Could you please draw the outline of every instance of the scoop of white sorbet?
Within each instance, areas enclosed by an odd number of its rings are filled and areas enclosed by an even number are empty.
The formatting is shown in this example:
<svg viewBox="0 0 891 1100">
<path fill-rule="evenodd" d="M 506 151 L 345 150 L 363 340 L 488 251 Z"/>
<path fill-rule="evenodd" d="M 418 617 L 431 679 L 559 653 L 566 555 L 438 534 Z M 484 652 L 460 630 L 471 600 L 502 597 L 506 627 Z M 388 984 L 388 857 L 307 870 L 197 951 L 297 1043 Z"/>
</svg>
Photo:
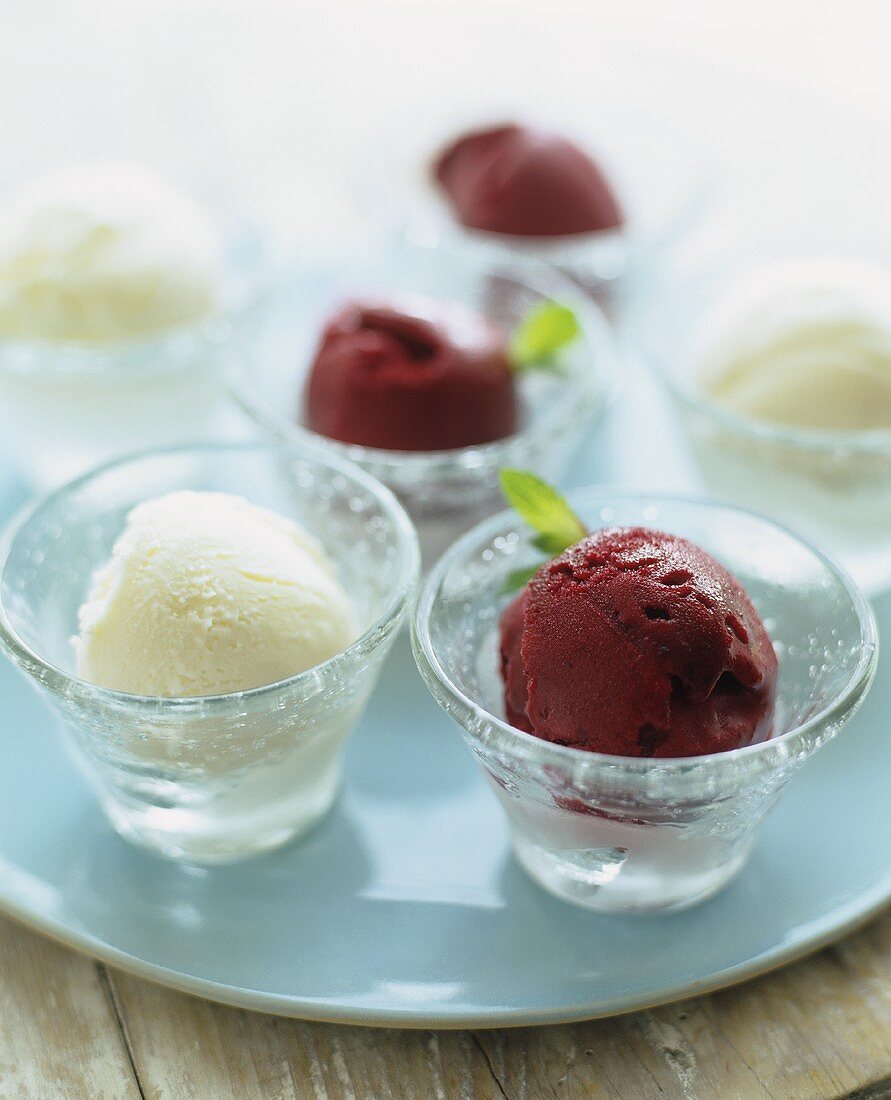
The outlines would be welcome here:
<svg viewBox="0 0 891 1100">
<path fill-rule="evenodd" d="M 195 322 L 209 314 L 217 305 L 221 247 L 217 230 L 204 210 L 190 197 L 150 169 L 126 162 L 100 161 L 73 165 L 33 180 L 0 204 L 0 337 L 98 343 L 150 336 Z"/>
<path fill-rule="evenodd" d="M 835 431 L 867 430 L 891 427 L 891 275 L 878 265 L 850 260 L 821 259 L 789 261 L 761 269 L 740 279 L 703 323 L 698 344 L 699 382 L 709 398 L 736 414 L 791 427 Z"/>
<path fill-rule="evenodd" d="M 163 697 L 191 697 L 247 690 L 289 678 L 325 661 L 350 645 L 358 634 L 352 602 L 336 578 L 331 563 L 318 541 L 290 520 L 227 493 L 179 491 L 142 503 L 133 509 L 106 565 L 98 571 L 79 614 L 79 634 L 74 640 L 78 676 L 97 685 L 122 692 Z"/>
</svg>

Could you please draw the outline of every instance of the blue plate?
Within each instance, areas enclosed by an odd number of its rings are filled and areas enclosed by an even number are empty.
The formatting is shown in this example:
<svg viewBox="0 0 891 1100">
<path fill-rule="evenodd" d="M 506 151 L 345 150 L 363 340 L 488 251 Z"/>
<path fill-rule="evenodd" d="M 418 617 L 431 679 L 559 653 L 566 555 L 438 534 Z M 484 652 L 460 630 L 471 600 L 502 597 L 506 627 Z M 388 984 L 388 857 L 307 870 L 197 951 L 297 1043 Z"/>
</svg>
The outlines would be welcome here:
<svg viewBox="0 0 891 1100">
<path fill-rule="evenodd" d="M 617 1013 L 701 993 L 772 969 L 828 942 L 865 920 L 891 899 L 891 817 L 887 807 L 891 771 L 891 646 L 884 655 L 872 694 L 847 728 L 804 767 L 762 829 L 752 860 L 739 878 L 719 896 L 686 913 L 619 918 L 594 915 L 561 903 L 531 884 L 511 859 L 504 819 L 456 729 L 426 693 L 402 634 L 348 753 L 344 794 L 332 815 L 306 840 L 239 866 L 208 870 L 180 868 L 130 847 L 113 832 L 61 746 L 55 717 L 10 663 L 0 660 L 0 721 L 5 766 L 0 771 L 0 909 L 75 948 L 137 975 L 219 1001 L 278 1014 L 341 1022 L 424 1027 L 477 1027 L 556 1022 Z M 682 452 L 671 438 L 657 394 L 635 384 L 635 410 L 617 410 L 575 465 L 574 482 L 625 479 L 656 488 L 689 488 Z M 0 476 L 0 515 L 8 515 L 24 496 L 22 490 Z M 891 594 L 878 603 L 880 627 L 891 633 Z"/>
</svg>

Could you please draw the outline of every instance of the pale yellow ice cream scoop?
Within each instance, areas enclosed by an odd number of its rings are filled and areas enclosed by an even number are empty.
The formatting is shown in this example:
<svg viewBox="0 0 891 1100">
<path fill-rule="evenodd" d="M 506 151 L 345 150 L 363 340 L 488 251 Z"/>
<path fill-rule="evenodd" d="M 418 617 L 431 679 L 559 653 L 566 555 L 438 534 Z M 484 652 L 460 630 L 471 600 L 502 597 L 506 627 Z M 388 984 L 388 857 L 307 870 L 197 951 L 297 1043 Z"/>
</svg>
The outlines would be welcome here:
<svg viewBox="0 0 891 1100">
<path fill-rule="evenodd" d="M 217 307 L 221 244 L 216 227 L 202 208 L 189 196 L 149 168 L 125 162 L 101 161 L 75 164 L 30 181 L 0 203 L 0 337 L 96 343 L 147 337 L 196 322 Z"/>
<path fill-rule="evenodd" d="M 789 427 L 834 431 L 857 431 L 891 428 L 891 276 L 878 266 L 847 260 L 797 260 L 774 265 L 742 279 L 704 322 L 698 343 L 698 381 L 706 396 L 736 414 Z"/>
<path fill-rule="evenodd" d="M 358 636 L 355 610 L 318 541 L 290 520 L 227 493 L 180 491 L 141 504 L 132 510 L 107 562 L 93 577 L 91 589 L 79 612 L 79 634 L 74 640 L 78 676 L 110 690 L 161 697 L 189 697 L 220 694 L 260 687 L 301 673 L 347 648 Z"/>
</svg>

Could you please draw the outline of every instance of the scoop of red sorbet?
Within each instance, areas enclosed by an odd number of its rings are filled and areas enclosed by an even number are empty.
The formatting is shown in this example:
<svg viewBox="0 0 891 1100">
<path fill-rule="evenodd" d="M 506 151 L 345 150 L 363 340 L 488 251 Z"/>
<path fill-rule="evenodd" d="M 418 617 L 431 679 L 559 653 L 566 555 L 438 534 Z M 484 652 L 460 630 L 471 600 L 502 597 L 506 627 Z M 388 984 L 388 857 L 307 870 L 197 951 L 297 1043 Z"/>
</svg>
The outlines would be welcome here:
<svg viewBox="0 0 891 1100">
<path fill-rule="evenodd" d="M 403 451 L 429 451 L 479 445 L 514 434 L 518 430 L 519 404 L 506 338 L 498 329 L 462 307 L 425 303 L 405 309 L 352 301 L 339 309 L 326 325 L 309 374 L 304 397 L 304 420 L 309 428 L 329 438 L 370 447 Z"/>
<path fill-rule="evenodd" d="M 597 163 L 568 139 L 547 131 L 510 124 L 463 135 L 441 153 L 433 170 L 459 221 L 465 226 L 495 233 L 522 236 L 561 236 L 591 232 L 618 227 L 624 222 L 619 203 Z"/>
<path fill-rule="evenodd" d="M 621 756 L 676 757 L 720 752 L 767 739 L 771 735 L 778 662 L 768 632 L 740 583 L 705 551 L 681 537 L 642 528 L 614 528 L 592 534 L 541 568 L 501 618 L 501 663 L 507 718 L 515 726 L 554 743 Z"/>
</svg>

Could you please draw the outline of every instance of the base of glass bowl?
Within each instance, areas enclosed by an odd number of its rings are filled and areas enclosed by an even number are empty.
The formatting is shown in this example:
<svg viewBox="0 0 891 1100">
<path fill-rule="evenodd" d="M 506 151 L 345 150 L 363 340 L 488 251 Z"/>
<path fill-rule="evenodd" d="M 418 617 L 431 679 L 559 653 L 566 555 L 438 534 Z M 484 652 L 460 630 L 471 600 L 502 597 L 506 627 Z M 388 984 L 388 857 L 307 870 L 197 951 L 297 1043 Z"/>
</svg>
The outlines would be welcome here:
<svg viewBox="0 0 891 1100">
<path fill-rule="evenodd" d="M 161 791 L 154 799 L 130 797 L 119 792 L 100 791 L 102 806 L 112 826 L 125 840 L 164 858 L 184 863 L 203 866 L 234 863 L 285 845 L 303 836 L 319 824 L 332 808 L 341 785 L 342 766 L 339 754 L 307 783 L 297 787 L 290 798 L 275 800 L 270 804 L 255 803 L 236 810 L 223 795 L 219 801 L 204 799 L 191 808 L 183 804 L 165 805 Z"/>
<path fill-rule="evenodd" d="M 695 859 L 679 858 L 675 867 L 662 856 L 648 860 L 641 850 L 633 851 L 622 847 L 552 850 L 542 847 L 512 829 L 513 850 L 520 865 L 536 883 L 561 900 L 591 911 L 606 913 L 625 913 L 680 910 L 691 907 L 718 892 L 738 874 L 746 862 L 752 846 L 751 834 L 728 850 L 727 845 L 715 840 L 711 856 L 702 863 Z M 630 826 L 631 829 L 652 831 L 659 826 Z"/>
</svg>

